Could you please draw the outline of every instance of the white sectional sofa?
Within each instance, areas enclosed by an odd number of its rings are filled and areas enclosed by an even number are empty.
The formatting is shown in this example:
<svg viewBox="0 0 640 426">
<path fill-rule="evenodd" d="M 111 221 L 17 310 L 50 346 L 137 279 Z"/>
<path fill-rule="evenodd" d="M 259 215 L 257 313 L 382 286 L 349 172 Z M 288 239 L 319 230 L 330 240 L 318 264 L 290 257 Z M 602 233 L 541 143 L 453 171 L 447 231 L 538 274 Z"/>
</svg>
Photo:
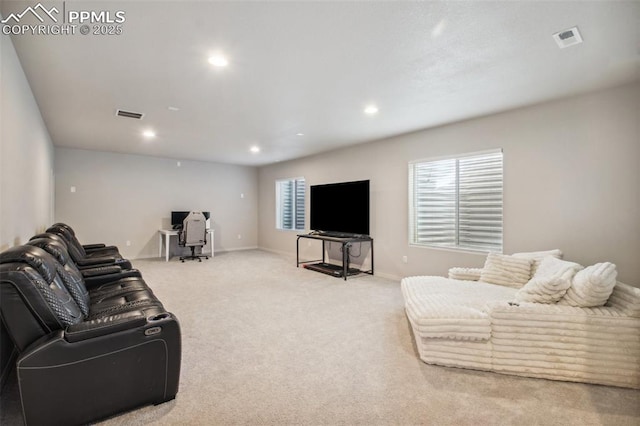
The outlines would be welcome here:
<svg viewBox="0 0 640 426">
<path fill-rule="evenodd" d="M 608 385 L 640 389 L 640 289 L 615 281 L 615 265 L 599 264 L 586 268 L 568 262 L 548 259 L 548 251 L 518 256 L 489 255 L 484 269 L 451 269 L 449 278 L 430 276 L 406 277 L 401 283 L 407 316 L 413 331 L 420 357 L 425 363 L 491 371 L 522 376 Z M 515 258 L 528 258 L 532 274 L 522 277 L 521 265 L 514 267 L 508 263 Z M 491 265 L 506 259 L 502 275 Z M 526 282 L 506 286 L 510 278 Z M 599 303 L 604 305 L 586 307 L 574 305 Z M 549 264 L 560 270 L 550 271 Z"/>
</svg>

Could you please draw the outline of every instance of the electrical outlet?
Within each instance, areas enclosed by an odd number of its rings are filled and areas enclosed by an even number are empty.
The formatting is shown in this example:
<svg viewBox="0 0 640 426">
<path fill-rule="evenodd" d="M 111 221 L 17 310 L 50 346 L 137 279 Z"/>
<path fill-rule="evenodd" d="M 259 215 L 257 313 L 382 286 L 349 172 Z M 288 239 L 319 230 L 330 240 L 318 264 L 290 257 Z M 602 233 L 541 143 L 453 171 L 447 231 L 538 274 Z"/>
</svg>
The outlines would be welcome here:
<svg viewBox="0 0 640 426">
<path fill-rule="evenodd" d="M 129 240 L 126 241 L 126 246 L 131 246 L 131 241 Z"/>
<path fill-rule="evenodd" d="M 407 262 L 408 264 L 408 258 L 406 255 L 402 257 L 402 262 L 406 264 Z"/>
<path fill-rule="evenodd" d="M 241 234 L 238 234 L 237 236 L 237 240 L 238 238 L 239 240 L 243 238 L 242 237 Z"/>
<path fill-rule="evenodd" d="M 77 192 L 76 191 L 76 187 L 75 186 L 71 186 L 70 188 L 70 192 L 73 193 Z"/>
<path fill-rule="evenodd" d="M 245 198 L 244 197 L 244 193 L 241 193 L 240 196 L 241 199 Z"/>
</svg>

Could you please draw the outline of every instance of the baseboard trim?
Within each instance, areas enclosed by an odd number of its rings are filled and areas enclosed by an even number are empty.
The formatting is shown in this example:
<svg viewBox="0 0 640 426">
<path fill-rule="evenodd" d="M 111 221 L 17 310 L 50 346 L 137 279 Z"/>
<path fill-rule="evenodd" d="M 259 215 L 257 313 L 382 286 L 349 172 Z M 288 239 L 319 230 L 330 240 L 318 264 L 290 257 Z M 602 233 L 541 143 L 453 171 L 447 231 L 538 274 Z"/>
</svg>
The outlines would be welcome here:
<svg viewBox="0 0 640 426">
<path fill-rule="evenodd" d="M 236 251 L 255 250 L 260 248 L 257 246 L 245 246 L 247 247 L 242 247 L 226 249 L 217 250 L 215 253 L 233 252 Z"/>
<path fill-rule="evenodd" d="M 242 251 L 248 250 L 252 250 L 261 249 L 257 246 L 245 246 L 247 247 L 242 247 L 226 249 L 219 249 L 214 252 L 215 255 L 227 252 Z M 146 256 L 141 256 L 129 259 L 133 261 L 138 260 L 160 259 L 164 259 L 165 256 L 163 255 L 159 257 L 156 255 L 148 255 Z M 170 257 L 175 257 L 180 256 L 178 254 L 174 254 Z M 203 253 L 206 255 L 208 252 Z"/>
<path fill-rule="evenodd" d="M 278 250 L 273 249 L 259 246 L 258 249 L 264 251 L 293 258 L 295 256 L 290 252 L 289 252 Z"/>
</svg>

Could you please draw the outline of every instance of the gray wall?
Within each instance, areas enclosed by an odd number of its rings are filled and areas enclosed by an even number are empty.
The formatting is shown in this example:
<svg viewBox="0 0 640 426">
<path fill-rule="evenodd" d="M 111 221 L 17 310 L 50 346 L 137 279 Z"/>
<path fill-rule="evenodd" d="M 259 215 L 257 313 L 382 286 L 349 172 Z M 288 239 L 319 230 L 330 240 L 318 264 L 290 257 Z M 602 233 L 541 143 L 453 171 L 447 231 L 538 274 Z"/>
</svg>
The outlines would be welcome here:
<svg viewBox="0 0 640 426">
<path fill-rule="evenodd" d="M 53 145 L 31 90 L 9 37 L 3 35 L 0 39 L 0 94 L 0 133 L 1 137 L 0 160 L 0 251 L 25 242 L 32 236 L 48 227 L 52 221 L 53 191 Z"/>
<path fill-rule="evenodd" d="M 483 265 L 486 255 L 408 246 L 408 162 L 412 160 L 501 148 L 504 154 L 504 253 L 560 248 L 568 259 L 587 265 L 602 261 L 617 263 L 620 280 L 640 287 L 640 168 L 637 163 L 640 158 L 640 82 L 587 95 L 520 109 L 357 146 L 293 161 L 262 167 L 259 171 L 259 246 L 264 249 L 291 254 L 295 253 L 295 232 L 275 230 L 275 179 L 304 176 L 308 185 L 362 179 L 371 179 L 371 234 L 375 238 L 376 274 L 396 278 L 412 275 L 434 274 L 443 276 L 451 266 L 479 267 Z M 306 240 L 303 244 L 303 255 L 313 258 L 321 253 L 317 247 L 307 247 Z M 408 263 L 402 263 L 402 255 L 408 256 Z"/>
<path fill-rule="evenodd" d="M 55 153 L 56 186 L 55 220 L 67 223 L 74 228 L 80 241 L 84 243 L 102 242 L 117 245 L 125 257 L 132 258 L 158 257 L 158 229 L 170 228 L 170 212 L 174 210 L 198 210 L 211 212 L 211 225 L 215 231 L 215 251 L 223 251 L 257 247 L 257 168 L 205 162 L 181 160 L 178 168 L 178 160 L 146 156 L 119 154 L 56 147 Z M 179 252 L 174 237 L 172 252 Z M 71 192 L 72 185 L 76 188 L 76 192 Z"/>
<path fill-rule="evenodd" d="M 37 105 L 9 37 L 0 35 L 0 251 L 25 243 L 30 237 L 46 228 L 51 222 L 53 210 L 53 146 Z M 3 383 L 12 365 L 13 345 L 7 335 L 3 325 L 0 325 L 0 383 Z"/>
</svg>

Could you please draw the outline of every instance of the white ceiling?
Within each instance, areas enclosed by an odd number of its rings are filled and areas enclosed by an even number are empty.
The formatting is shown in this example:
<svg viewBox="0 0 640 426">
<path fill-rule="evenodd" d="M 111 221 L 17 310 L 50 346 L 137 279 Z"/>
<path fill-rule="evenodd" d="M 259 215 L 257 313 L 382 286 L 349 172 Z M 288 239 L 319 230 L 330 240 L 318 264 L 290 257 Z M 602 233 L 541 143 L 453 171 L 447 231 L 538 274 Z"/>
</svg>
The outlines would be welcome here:
<svg viewBox="0 0 640 426">
<path fill-rule="evenodd" d="M 336 2 L 76 1 L 41 1 L 46 7 L 126 12 L 122 35 L 13 36 L 13 41 L 48 128 L 56 146 L 251 165 L 263 165 L 576 94 L 640 79 L 640 2 L 512 2 Z M 551 34 L 577 25 L 585 43 L 559 50 Z M 2 3 L 3 17 L 38 2 L 34 0 Z M 229 66 L 219 70 L 206 61 L 213 52 L 223 52 L 230 60 Z M 114 116 L 117 107 L 146 114 L 141 122 Z M 147 142 L 140 134 L 146 127 L 156 130 L 157 138 Z M 363 114 L 364 107 L 372 102 L 380 108 L 374 117 Z M 248 151 L 254 144 L 262 149 L 257 155 Z"/>
</svg>

